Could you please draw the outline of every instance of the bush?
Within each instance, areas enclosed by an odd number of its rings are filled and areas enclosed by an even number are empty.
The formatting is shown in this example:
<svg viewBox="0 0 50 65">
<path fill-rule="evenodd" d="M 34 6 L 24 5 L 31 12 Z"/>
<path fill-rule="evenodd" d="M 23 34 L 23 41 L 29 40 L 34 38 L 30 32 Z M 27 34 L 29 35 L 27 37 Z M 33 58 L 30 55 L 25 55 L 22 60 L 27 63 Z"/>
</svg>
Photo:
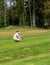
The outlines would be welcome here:
<svg viewBox="0 0 50 65">
<path fill-rule="evenodd" d="M 3 27 L 5 27 L 5 22 L 7 27 L 8 26 L 8 22 L 0 21 L 0 28 Z"/>
</svg>

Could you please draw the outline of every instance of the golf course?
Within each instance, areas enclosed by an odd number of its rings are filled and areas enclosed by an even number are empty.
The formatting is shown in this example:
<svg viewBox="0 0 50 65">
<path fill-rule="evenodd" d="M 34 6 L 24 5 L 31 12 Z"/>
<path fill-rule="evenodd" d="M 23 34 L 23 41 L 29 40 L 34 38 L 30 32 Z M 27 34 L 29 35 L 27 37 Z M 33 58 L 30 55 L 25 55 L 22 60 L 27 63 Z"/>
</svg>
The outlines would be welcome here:
<svg viewBox="0 0 50 65">
<path fill-rule="evenodd" d="M 17 27 L 13 26 L 15 27 L 11 26 L 9 26 L 5 28 L 0 28 L 0 65 L 50 65 L 50 29 L 44 29 L 36 28 L 22 27 Z M 20 34 L 22 38 L 22 41 L 18 42 L 16 42 L 13 40 L 13 36 L 14 34 L 17 30 L 20 31 Z"/>
</svg>

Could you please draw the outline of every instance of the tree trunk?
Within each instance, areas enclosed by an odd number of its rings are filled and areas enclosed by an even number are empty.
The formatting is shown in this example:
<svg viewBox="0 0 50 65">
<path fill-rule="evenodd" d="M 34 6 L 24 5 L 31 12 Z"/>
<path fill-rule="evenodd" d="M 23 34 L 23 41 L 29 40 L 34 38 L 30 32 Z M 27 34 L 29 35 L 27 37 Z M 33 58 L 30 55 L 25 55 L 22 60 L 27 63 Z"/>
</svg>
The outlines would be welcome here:
<svg viewBox="0 0 50 65">
<path fill-rule="evenodd" d="M 31 12 L 30 1 L 30 0 L 29 1 L 29 13 L 31 25 L 32 28 L 32 23 Z"/>
<path fill-rule="evenodd" d="M 20 16 L 19 25 L 21 25 L 21 18 Z"/>
<path fill-rule="evenodd" d="M 33 24 L 31 25 L 36 26 L 35 14 L 35 0 L 33 2 Z"/>
<path fill-rule="evenodd" d="M 6 28 L 6 5 L 5 0 L 4 1 L 4 14 L 5 26 Z"/>
</svg>

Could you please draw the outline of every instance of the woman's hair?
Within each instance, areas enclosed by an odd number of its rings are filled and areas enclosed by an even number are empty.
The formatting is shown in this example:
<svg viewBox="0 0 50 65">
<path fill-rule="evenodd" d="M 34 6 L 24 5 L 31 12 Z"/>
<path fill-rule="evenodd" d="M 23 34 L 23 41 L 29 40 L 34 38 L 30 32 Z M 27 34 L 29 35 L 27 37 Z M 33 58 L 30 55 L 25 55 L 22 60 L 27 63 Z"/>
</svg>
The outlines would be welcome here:
<svg viewBox="0 0 50 65">
<path fill-rule="evenodd" d="M 18 32 L 20 31 L 15 31 Z"/>
<path fill-rule="evenodd" d="M 17 31 L 15 31 L 19 33 L 21 32 Z"/>
</svg>

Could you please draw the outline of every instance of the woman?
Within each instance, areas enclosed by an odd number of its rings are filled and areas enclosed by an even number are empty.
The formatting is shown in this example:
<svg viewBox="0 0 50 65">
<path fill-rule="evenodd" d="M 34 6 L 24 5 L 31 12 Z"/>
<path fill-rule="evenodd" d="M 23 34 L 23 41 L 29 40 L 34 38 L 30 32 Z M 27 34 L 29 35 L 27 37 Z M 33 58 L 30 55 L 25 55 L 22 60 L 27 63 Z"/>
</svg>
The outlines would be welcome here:
<svg viewBox="0 0 50 65">
<path fill-rule="evenodd" d="M 22 40 L 20 36 L 20 32 L 18 30 L 14 35 L 13 37 L 14 41 L 21 41 Z"/>
</svg>

